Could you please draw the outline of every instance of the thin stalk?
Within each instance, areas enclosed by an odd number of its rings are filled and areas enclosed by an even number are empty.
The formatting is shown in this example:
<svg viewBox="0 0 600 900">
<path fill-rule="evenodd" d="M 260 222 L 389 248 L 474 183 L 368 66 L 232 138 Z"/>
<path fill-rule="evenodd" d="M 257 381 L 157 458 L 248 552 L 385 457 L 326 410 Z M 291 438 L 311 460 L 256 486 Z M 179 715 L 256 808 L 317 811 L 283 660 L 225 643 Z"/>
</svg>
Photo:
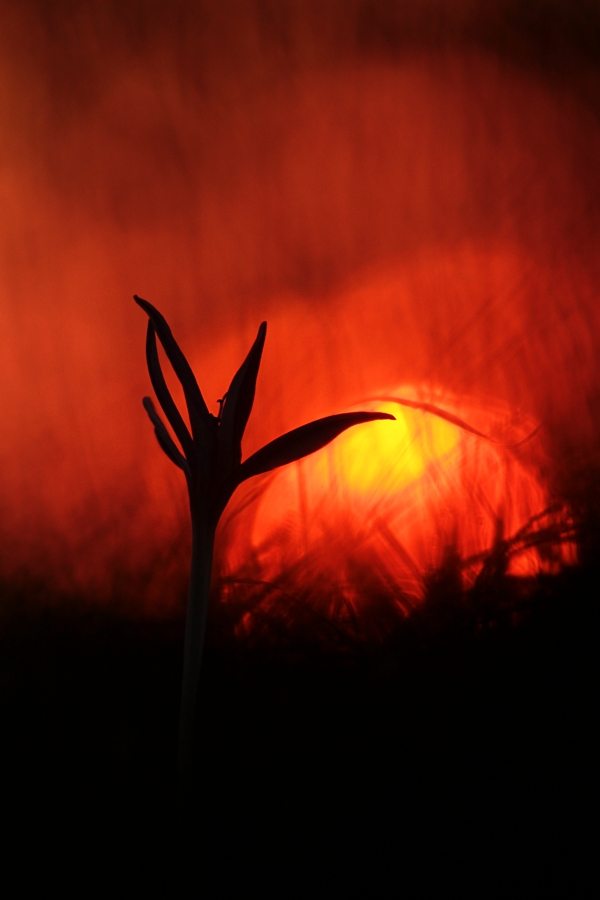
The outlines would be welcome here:
<svg viewBox="0 0 600 900">
<path fill-rule="evenodd" d="M 193 749 L 196 703 L 209 600 L 215 533 L 215 528 L 207 523 L 192 516 L 192 557 L 185 631 L 183 673 L 179 733 L 178 763 L 179 783 L 182 796 L 188 793 L 193 771 Z"/>
</svg>

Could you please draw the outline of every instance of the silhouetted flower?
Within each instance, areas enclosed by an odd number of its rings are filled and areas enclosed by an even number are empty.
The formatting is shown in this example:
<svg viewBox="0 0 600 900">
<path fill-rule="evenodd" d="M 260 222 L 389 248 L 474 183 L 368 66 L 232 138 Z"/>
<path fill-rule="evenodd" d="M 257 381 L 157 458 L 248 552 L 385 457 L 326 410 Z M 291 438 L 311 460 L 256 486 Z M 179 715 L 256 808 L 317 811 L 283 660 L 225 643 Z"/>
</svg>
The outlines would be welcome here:
<svg viewBox="0 0 600 900">
<path fill-rule="evenodd" d="M 144 397 L 143 404 L 153 424 L 159 444 L 171 461 L 185 472 L 188 486 L 192 524 L 192 555 L 185 637 L 179 742 L 179 769 L 182 800 L 188 792 L 193 762 L 192 749 L 196 699 L 209 597 L 215 531 L 221 514 L 237 486 L 246 479 L 300 459 L 323 447 L 351 426 L 379 419 L 395 419 L 391 414 L 376 412 L 353 412 L 325 417 L 293 430 L 267 444 L 242 463 L 241 441 L 254 403 L 256 381 L 266 334 L 266 323 L 261 323 L 256 340 L 222 400 L 217 418 L 209 412 L 191 368 L 162 315 L 148 302 L 134 295 L 135 302 L 149 315 L 146 348 L 147 360 L 151 381 L 161 407 L 179 442 L 181 450 L 176 444 L 149 397 Z M 169 391 L 160 366 L 156 340 L 157 335 L 182 386 L 188 411 L 191 434 Z"/>
<path fill-rule="evenodd" d="M 246 479 L 297 460 L 320 449 L 351 426 L 379 419 L 394 419 L 390 414 L 378 412 L 349 412 L 322 418 L 293 430 L 267 444 L 242 463 L 241 443 L 254 401 L 256 381 L 266 334 L 266 322 L 261 324 L 255 341 L 244 362 L 234 377 L 222 401 L 218 418 L 209 412 L 191 368 L 175 340 L 165 319 L 149 302 L 135 296 L 135 300 L 149 315 L 146 350 L 149 372 L 157 398 L 181 446 L 183 453 L 175 444 L 149 397 L 143 399 L 144 406 L 154 426 L 159 444 L 167 455 L 186 474 L 193 514 L 202 512 L 211 525 L 215 525 L 236 487 Z M 183 388 L 191 426 L 190 433 L 170 394 L 160 367 L 156 342 L 157 334 Z"/>
</svg>

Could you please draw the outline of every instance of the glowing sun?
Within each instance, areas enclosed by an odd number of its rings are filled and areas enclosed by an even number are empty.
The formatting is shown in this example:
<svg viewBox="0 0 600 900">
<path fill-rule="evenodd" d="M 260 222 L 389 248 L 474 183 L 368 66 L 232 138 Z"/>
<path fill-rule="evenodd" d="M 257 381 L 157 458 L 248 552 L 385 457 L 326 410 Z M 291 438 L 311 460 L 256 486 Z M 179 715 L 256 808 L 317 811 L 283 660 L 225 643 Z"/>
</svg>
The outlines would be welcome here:
<svg viewBox="0 0 600 900">
<path fill-rule="evenodd" d="M 491 553 L 503 558 L 506 575 L 530 577 L 575 561 L 575 545 L 569 537 L 569 519 L 566 510 L 553 506 L 542 474 L 541 447 L 535 423 L 498 404 L 464 401 L 421 392 L 405 386 L 360 403 L 360 408 L 393 413 L 397 421 L 381 421 L 350 429 L 324 449 L 273 474 L 233 500 L 224 522 L 218 575 L 223 586 L 235 585 L 237 598 L 243 585 L 270 584 L 277 590 L 261 600 L 262 605 L 280 604 L 282 611 L 290 597 L 301 598 L 301 602 L 329 616 L 359 615 L 373 596 L 385 596 L 406 614 L 422 601 L 428 579 L 451 557 L 456 561 L 463 587 L 471 587 Z M 243 620 L 249 628 L 256 610 Z"/>
</svg>

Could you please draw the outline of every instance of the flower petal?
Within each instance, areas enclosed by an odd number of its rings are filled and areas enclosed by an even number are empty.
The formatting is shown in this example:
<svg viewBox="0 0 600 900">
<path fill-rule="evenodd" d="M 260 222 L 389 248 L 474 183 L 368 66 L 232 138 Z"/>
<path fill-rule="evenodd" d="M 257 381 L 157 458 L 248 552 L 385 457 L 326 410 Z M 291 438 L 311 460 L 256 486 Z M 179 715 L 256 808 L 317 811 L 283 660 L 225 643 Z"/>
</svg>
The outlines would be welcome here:
<svg viewBox="0 0 600 900">
<path fill-rule="evenodd" d="M 146 349 L 147 363 L 151 381 L 158 400 L 183 449 L 185 455 L 190 459 L 193 455 L 193 441 L 188 429 L 167 387 L 161 368 L 157 350 L 155 329 L 151 318 L 148 322 Z M 150 412 L 145 402 L 144 404 L 150 416 Z"/>
<path fill-rule="evenodd" d="M 378 412 L 349 412 L 322 418 L 293 430 L 267 444 L 242 463 L 239 470 L 237 482 L 240 483 L 250 477 L 270 471 L 275 468 L 300 459 L 324 447 L 349 427 L 372 421 L 386 419 L 394 420 L 394 415 Z"/>
<path fill-rule="evenodd" d="M 181 453 L 173 441 L 160 417 L 157 413 L 151 398 L 147 397 L 143 398 L 144 407 L 154 427 L 155 434 L 160 446 L 171 461 L 185 472 L 189 477 L 190 471 L 189 466 L 186 459 Z"/>
<path fill-rule="evenodd" d="M 212 430 L 213 418 L 209 412 L 189 363 L 175 340 L 165 319 L 153 305 L 134 294 L 134 300 L 149 316 L 154 326 L 168 358 L 183 388 L 194 438 L 208 450 L 212 445 Z"/>
<path fill-rule="evenodd" d="M 223 475 L 229 474 L 234 466 L 241 462 L 241 442 L 254 402 L 256 382 L 266 335 L 267 322 L 263 322 L 259 328 L 257 336 L 244 362 L 238 370 L 232 381 L 224 401 L 219 430 L 219 444 L 221 471 Z"/>
</svg>

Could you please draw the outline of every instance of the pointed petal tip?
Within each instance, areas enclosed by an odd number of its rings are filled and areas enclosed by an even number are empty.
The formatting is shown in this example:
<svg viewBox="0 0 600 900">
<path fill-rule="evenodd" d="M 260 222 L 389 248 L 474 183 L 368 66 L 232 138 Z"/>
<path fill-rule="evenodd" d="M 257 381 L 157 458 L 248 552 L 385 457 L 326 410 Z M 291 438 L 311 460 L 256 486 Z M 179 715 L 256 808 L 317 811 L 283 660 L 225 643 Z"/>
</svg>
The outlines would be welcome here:
<svg viewBox="0 0 600 900">
<path fill-rule="evenodd" d="M 133 298 L 134 300 L 149 316 L 154 309 L 150 303 L 142 298 L 138 295 L 134 293 Z"/>
<path fill-rule="evenodd" d="M 396 417 L 392 414 L 384 412 L 374 411 L 360 411 L 355 414 L 362 415 L 366 417 L 365 421 L 373 420 L 391 420 L 396 421 Z"/>
<path fill-rule="evenodd" d="M 158 327 L 162 325 L 164 329 L 170 331 L 168 324 L 160 312 L 148 301 L 134 294 L 134 299 L 138 306 L 139 306 L 145 311 L 149 318 L 150 322 L 154 328 Z"/>
</svg>

